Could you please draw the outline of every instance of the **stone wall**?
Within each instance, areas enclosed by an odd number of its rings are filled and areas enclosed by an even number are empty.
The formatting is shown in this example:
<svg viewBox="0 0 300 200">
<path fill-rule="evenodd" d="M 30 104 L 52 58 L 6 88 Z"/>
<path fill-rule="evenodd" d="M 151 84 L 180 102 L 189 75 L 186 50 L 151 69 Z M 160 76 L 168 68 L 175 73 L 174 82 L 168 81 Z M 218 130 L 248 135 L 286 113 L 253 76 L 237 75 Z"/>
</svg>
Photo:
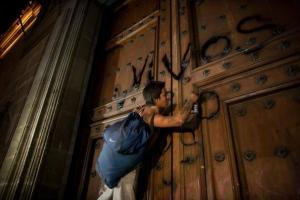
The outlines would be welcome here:
<svg viewBox="0 0 300 200">
<path fill-rule="evenodd" d="M 71 165 L 71 161 L 74 150 L 74 144 L 78 134 L 78 124 L 81 114 L 81 110 L 90 73 L 102 17 L 102 8 L 95 0 L 70 1 L 53 1 L 49 8 L 37 24 L 0 63 L 0 89 L 2 93 L 0 97 L 0 111 L 5 109 L 6 102 L 12 102 L 5 115 L 1 115 L 0 117 L 7 119 L 7 123 L 2 123 L 0 141 L 1 146 L 0 193 L 0 199 L 63 199 Z"/>
</svg>

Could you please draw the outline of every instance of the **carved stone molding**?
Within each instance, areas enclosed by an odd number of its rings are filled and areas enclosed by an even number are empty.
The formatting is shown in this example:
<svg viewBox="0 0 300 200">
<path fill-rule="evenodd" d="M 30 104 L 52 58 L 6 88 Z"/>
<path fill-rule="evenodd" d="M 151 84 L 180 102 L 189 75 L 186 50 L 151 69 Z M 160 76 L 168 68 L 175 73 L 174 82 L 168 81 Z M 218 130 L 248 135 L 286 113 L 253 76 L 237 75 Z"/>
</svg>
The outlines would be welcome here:
<svg viewBox="0 0 300 200">
<path fill-rule="evenodd" d="M 76 46 L 84 18 L 88 4 L 88 0 L 78 1 L 70 1 L 63 3 L 62 11 L 55 24 L 53 30 L 49 35 L 49 39 L 46 48 L 39 65 L 31 88 L 10 145 L 2 166 L 0 173 L 0 199 L 14 199 L 21 196 L 24 199 L 31 199 L 35 188 L 36 182 L 45 151 L 53 125 L 54 120 L 57 113 L 64 89 L 73 57 L 73 53 Z"/>
</svg>

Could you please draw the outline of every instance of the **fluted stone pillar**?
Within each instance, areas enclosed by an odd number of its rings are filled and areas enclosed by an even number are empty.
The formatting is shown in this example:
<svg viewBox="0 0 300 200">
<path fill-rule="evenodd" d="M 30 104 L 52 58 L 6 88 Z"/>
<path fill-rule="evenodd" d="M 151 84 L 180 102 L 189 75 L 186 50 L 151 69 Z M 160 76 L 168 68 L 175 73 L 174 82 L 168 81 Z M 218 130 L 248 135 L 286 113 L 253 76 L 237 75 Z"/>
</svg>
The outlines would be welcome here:
<svg viewBox="0 0 300 200">
<path fill-rule="evenodd" d="M 63 188 L 66 180 L 74 145 L 74 141 L 76 137 L 79 118 L 92 63 L 93 55 L 101 20 L 100 8 L 95 8 L 95 1 L 83 0 L 70 0 L 64 2 L 61 6 L 61 11 L 53 27 L 53 31 L 49 32 L 47 45 L 40 62 L 31 88 L 7 153 L 0 171 L 0 199 L 32 199 L 33 197 L 42 198 L 42 195 L 35 196 L 38 179 L 43 179 L 46 185 L 47 179 L 43 178 L 39 178 L 44 163 L 53 162 L 49 157 L 49 152 L 57 147 L 56 149 L 59 153 L 61 148 L 61 142 L 55 139 L 57 131 L 58 117 L 61 117 L 64 121 L 64 116 L 61 111 L 66 110 L 71 117 L 66 119 L 68 127 L 71 131 L 67 137 L 71 141 L 66 148 L 68 153 L 60 160 L 64 163 L 64 167 L 57 170 L 57 174 L 61 173 L 65 174 L 61 179 L 60 191 L 59 198 L 63 197 Z M 72 108 L 64 102 L 72 101 Z M 80 57 L 80 52 L 89 52 Z M 80 68 L 73 69 L 80 63 Z M 91 16 L 91 9 L 95 16 Z"/>
</svg>

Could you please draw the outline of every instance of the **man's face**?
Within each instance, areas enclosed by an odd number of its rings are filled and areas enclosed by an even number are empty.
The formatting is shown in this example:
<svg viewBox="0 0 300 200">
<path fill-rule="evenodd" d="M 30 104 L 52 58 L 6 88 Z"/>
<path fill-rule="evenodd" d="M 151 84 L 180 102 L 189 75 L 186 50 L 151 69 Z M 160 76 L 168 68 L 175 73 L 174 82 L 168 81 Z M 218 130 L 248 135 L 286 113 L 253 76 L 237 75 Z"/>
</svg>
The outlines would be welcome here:
<svg viewBox="0 0 300 200">
<path fill-rule="evenodd" d="M 168 102 L 165 88 L 163 88 L 160 95 L 159 99 L 156 101 L 156 105 L 160 108 L 166 108 L 168 106 Z"/>
</svg>

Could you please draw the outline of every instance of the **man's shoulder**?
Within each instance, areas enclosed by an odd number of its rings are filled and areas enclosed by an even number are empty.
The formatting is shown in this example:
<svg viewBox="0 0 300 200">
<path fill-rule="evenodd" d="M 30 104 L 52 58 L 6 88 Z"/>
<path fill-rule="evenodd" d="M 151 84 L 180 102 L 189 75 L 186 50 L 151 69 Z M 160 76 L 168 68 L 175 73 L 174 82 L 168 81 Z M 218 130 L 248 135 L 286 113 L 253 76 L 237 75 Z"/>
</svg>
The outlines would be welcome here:
<svg viewBox="0 0 300 200">
<path fill-rule="evenodd" d="M 143 116 L 144 121 L 148 124 L 152 123 L 151 122 L 152 117 L 156 114 L 155 110 L 148 106 L 146 106 L 144 111 Z"/>
</svg>

